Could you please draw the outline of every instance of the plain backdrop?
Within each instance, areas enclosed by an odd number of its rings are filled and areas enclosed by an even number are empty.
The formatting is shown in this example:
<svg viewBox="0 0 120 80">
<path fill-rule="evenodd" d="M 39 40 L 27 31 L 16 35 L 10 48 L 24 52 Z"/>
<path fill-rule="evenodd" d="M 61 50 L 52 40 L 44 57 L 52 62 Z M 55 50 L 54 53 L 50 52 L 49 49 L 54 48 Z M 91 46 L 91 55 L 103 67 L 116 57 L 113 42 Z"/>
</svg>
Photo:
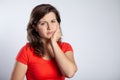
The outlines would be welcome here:
<svg viewBox="0 0 120 80">
<path fill-rule="evenodd" d="M 78 70 L 74 77 L 66 80 L 120 80 L 120 0 L 0 0 L 0 80 L 9 80 L 14 65 L 15 59 L 16 56 L 21 47 L 27 42 L 26 35 L 26 27 L 29 20 L 30 15 L 31 11 L 36 5 L 44 3 L 48 3 L 53 5 L 54 6 L 59 10 L 61 17 L 62 21 L 61 25 L 63 33 L 63 41 L 69 42 L 72 46 L 74 50 L 74 54 L 77 66 L 78 66 Z"/>
</svg>

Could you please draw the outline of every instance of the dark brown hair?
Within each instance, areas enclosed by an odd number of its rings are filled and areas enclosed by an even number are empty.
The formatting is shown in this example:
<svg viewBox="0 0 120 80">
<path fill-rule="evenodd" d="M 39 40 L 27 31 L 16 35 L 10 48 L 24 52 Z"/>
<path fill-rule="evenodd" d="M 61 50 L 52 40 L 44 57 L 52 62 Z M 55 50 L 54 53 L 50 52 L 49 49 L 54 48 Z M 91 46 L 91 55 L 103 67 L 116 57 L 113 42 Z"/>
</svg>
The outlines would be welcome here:
<svg viewBox="0 0 120 80">
<path fill-rule="evenodd" d="M 35 27 L 37 27 L 38 21 L 42 18 L 48 13 L 50 12 L 54 12 L 56 16 L 56 18 L 59 24 L 60 24 L 61 21 L 59 13 L 57 9 L 53 6 L 49 4 L 41 4 L 39 5 L 38 5 L 34 8 L 33 9 L 31 13 L 30 19 L 27 27 L 27 38 L 29 42 L 31 47 L 33 48 L 35 53 L 38 55 L 43 56 L 44 54 L 45 47 L 43 46 L 43 42 L 41 41 L 41 37 L 39 35 L 37 31 L 36 33 Z"/>
</svg>

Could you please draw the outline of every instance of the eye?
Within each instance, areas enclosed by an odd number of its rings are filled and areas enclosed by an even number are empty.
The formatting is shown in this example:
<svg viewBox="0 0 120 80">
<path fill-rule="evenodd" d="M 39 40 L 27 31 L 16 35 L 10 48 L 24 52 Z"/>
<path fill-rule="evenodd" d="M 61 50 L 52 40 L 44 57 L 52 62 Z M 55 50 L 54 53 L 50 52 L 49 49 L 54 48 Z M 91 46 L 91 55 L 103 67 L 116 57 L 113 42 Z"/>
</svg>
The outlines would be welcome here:
<svg viewBox="0 0 120 80">
<path fill-rule="evenodd" d="M 54 23 L 57 21 L 55 20 L 50 21 L 53 23 Z"/>
<path fill-rule="evenodd" d="M 45 23 L 43 22 L 41 23 L 39 24 L 41 25 L 45 25 Z"/>
<path fill-rule="evenodd" d="M 48 23 L 44 22 L 40 22 L 41 27 L 42 26 L 44 26 Z"/>
</svg>

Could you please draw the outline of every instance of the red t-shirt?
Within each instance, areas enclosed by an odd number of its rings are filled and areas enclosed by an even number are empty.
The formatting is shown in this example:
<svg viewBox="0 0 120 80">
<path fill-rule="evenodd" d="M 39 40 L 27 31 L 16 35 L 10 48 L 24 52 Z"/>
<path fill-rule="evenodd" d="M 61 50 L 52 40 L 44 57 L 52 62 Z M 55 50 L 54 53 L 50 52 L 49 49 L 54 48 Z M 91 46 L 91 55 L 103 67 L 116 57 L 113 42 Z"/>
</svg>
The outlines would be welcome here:
<svg viewBox="0 0 120 80">
<path fill-rule="evenodd" d="M 26 45 L 22 47 L 18 54 L 16 58 L 16 60 L 28 66 L 27 72 L 26 75 L 27 80 L 65 80 L 65 78 L 61 73 L 59 69 L 55 60 L 56 59 L 46 60 L 44 59 L 39 56 L 37 56 L 34 52 L 32 48 L 31 50 L 29 43 L 26 44 Z M 73 50 L 70 44 L 65 42 L 60 42 L 62 43 L 58 43 L 59 47 L 61 48 L 64 53 L 68 51 L 73 51 Z"/>
</svg>

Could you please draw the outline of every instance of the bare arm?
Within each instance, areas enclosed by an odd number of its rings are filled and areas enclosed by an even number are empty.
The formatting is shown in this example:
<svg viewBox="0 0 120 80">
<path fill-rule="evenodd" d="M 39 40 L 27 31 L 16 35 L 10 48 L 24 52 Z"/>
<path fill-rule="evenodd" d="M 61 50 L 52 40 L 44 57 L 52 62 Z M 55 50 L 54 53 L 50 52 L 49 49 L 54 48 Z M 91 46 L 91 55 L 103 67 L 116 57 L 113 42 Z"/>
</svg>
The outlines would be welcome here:
<svg viewBox="0 0 120 80">
<path fill-rule="evenodd" d="M 55 58 L 61 71 L 63 74 L 64 75 L 69 78 L 70 77 L 72 77 L 75 73 L 77 71 L 77 67 L 74 60 L 73 53 L 72 51 L 67 51 L 69 52 L 63 53 L 63 52 L 59 47 L 57 43 L 54 42 L 52 43 L 54 51 L 55 55 L 54 53 L 55 57 Z"/>
<path fill-rule="evenodd" d="M 64 75 L 69 78 L 72 77 L 73 77 L 73 76 L 77 70 L 77 66 L 76 66 L 74 58 L 73 53 L 72 51 L 68 51 L 65 53 L 61 50 L 57 43 L 58 38 L 62 35 L 61 34 L 59 30 L 58 31 L 57 30 L 51 40 L 51 45 L 53 49 L 55 58 L 61 71 L 63 74 Z"/>
<path fill-rule="evenodd" d="M 16 61 L 15 66 L 12 73 L 11 78 L 11 80 L 24 80 L 24 77 L 26 73 L 27 69 L 27 65 L 24 64 L 20 62 Z"/>
</svg>

